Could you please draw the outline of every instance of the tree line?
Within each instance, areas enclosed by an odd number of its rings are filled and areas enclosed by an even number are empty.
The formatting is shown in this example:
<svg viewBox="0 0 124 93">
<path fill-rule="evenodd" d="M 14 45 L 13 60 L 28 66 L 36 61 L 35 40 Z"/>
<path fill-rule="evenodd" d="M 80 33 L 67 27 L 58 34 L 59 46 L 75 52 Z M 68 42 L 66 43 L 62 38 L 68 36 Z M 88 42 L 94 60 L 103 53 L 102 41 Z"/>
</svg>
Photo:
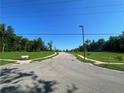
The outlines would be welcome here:
<svg viewBox="0 0 124 93">
<path fill-rule="evenodd" d="M 84 45 L 82 45 L 77 48 L 70 50 L 73 51 L 84 51 L 84 49 L 87 51 L 91 51 L 98 52 L 102 51 L 117 52 L 124 52 L 124 32 L 123 30 L 122 34 L 121 34 L 118 36 L 110 36 L 109 40 L 106 40 L 106 41 L 103 39 L 99 39 L 98 41 L 92 40 L 93 41 L 89 40 L 86 40 Z"/>
<path fill-rule="evenodd" d="M 8 51 L 26 51 L 31 52 L 35 51 L 33 52 L 40 51 L 52 51 L 53 49 L 52 50 L 53 44 L 53 43 L 51 40 L 46 46 L 45 43 L 42 39 L 42 38 L 39 37 L 39 38 L 32 40 L 27 39 L 29 38 L 25 38 L 21 36 L 19 36 L 14 33 L 14 30 L 12 26 L 7 26 L 7 28 L 5 24 L 0 24 L 0 50 L 1 52 Z"/>
</svg>

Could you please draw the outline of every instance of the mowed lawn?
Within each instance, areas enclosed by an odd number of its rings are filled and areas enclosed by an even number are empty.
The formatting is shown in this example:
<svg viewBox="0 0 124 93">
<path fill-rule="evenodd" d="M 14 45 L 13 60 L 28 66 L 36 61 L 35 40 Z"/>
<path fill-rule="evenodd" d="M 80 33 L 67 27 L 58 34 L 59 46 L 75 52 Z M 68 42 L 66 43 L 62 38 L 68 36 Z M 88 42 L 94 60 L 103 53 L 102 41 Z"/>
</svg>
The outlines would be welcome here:
<svg viewBox="0 0 124 93">
<path fill-rule="evenodd" d="M 120 53 L 106 52 L 87 52 L 86 55 L 86 57 L 92 59 L 104 62 L 109 63 L 124 63 L 124 53 Z M 116 70 L 124 71 L 124 64 L 98 64 L 97 66 L 103 67 Z M 80 61 L 84 62 L 93 63 L 92 61 L 85 60 L 77 56 L 76 56 Z M 76 54 L 77 55 L 78 54 L 83 55 L 83 53 L 81 52 L 73 52 L 75 53 L 71 53 L 75 55 Z"/>
<path fill-rule="evenodd" d="M 9 59 L 16 60 L 21 59 L 19 58 L 23 55 L 28 55 L 29 57 L 29 59 L 31 59 L 41 58 L 54 54 L 54 52 L 49 52 L 43 51 L 45 52 L 8 52 L 0 53 L 0 59 Z M 7 63 L 12 63 L 14 62 L 8 61 L 6 61 L 0 60 L 0 65 L 9 64 Z"/>
<path fill-rule="evenodd" d="M 107 68 L 117 70 L 124 71 L 124 64 L 99 64 L 98 66 Z"/>
<path fill-rule="evenodd" d="M 86 57 L 92 59 L 104 62 L 108 62 L 109 64 L 109 62 L 120 63 L 124 63 L 124 53 L 120 53 L 106 52 L 87 52 L 86 55 Z M 83 53 L 81 52 L 76 52 L 79 54 L 83 55 Z"/>
</svg>

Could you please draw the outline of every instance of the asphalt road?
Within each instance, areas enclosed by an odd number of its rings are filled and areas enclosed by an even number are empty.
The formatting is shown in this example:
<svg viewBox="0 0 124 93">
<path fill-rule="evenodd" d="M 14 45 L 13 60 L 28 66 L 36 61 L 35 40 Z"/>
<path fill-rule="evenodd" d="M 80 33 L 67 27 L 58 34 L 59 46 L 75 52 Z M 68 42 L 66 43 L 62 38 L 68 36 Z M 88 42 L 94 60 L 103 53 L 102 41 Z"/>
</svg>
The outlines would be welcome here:
<svg viewBox="0 0 124 93">
<path fill-rule="evenodd" d="M 91 65 L 91 64 L 82 63 L 77 60 L 73 55 L 65 53 L 60 53 L 59 55 L 51 59 L 46 60 L 42 62 L 38 62 L 27 64 L 15 65 L 11 65 L 1 66 L 0 69 L 1 73 L 0 74 L 0 87 L 1 93 L 124 93 L 124 72 L 107 69 Z"/>
</svg>

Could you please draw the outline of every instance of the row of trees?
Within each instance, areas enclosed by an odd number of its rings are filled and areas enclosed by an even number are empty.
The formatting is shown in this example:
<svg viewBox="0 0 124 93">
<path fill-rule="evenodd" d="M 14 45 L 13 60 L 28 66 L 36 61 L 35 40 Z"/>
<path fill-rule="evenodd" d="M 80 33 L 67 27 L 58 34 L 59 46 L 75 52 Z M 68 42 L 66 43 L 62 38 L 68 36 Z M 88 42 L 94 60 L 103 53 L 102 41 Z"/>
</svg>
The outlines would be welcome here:
<svg viewBox="0 0 124 93">
<path fill-rule="evenodd" d="M 5 24 L 0 24 L 0 50 L 1 52 L 8 51 L 30 51 L 28 52 L 37 51 L 52 51 L 53 44 L 51 40 L 51 42 L 49 42 L 46 46 L 44 42 L 41 38 L 33 39 L 35 40 L 30 40 L 21 36 L 17 36 L 14 32 L 14 30 L 11 26 L 7 26 L 6 28 Z"/>
<path fill-rule="evenodd" d="M 87 51 L 103 51 L 118 52 L 124 52 L 124 32 L 122 32 L 122 34 L 118 36 L 112 36 L 108 39 L 110 40 L 105 41 L 104 39 L 99 39 L 98 41 L 92 40 L 94 41 L 86 40 L 85 45 L 82 46 L 79 46 L 78 48 L 71 50 L 74 51 L 83 51 L 84 49 Z M 83 47 L 85 46 L 85 48 Z"/>
</svg>

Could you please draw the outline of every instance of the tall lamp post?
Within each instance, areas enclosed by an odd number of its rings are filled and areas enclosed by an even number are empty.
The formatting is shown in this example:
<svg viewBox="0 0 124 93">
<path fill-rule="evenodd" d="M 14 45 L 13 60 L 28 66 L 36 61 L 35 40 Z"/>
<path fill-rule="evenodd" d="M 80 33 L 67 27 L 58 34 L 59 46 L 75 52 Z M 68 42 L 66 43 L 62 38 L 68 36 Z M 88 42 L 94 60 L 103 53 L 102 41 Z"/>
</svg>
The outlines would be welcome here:
<svg viewBox="0 0 124 93">
<path fill-rule="evenodd" d="M 83 43 L 83 48 L 84 52 L 83 50 L 84 58 L 85 61 L 85 55 L 86 55 L 85 51 L 86 53 L 85 48 L 85 43 L 84 30 L 84 26 L 82 25 L 78 26 L 81 28 L 82 35 Z"/>
</svg>

